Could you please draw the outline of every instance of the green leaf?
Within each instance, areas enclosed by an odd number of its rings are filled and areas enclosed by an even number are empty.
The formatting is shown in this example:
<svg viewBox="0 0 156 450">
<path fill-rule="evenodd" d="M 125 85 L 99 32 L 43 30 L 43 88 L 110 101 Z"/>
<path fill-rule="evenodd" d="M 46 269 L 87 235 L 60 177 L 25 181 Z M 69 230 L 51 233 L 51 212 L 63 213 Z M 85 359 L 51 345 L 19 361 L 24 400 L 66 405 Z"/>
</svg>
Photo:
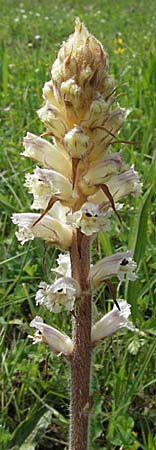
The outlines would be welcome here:
<svg viewBox="0 0 156 450">
<path fill-rule="evenodd" d="M 119 445 L 124 444 L 126 449 L 131 444 L 133 440 L 132 436 L 132 432 L 134 425 L 134 421 L 132 417 L 127 414 L 123 415 L 125 416 L 121 415 L 115 418 L 113 417 L 109 424 L 107 436 L 111 443 L 115 445 Z"/>
<path fill-rule="evenodd" d="M 133 238 L 133 245 L 130 245 L 130 248 L 132 248 L 133 257 L 138 266 L 140 265 L 144 256 L 147 243 L 147 238 L 148 218 L 148 214 L 151 202 L 151 198 L 152 190 L 153 186 L 151 186 L 145 194 L 140 205 L 139 211 L 136 219 L 134 225 L 131 237 L 131 242 Z M 125 291 L 125 296 L 130 304 L 133 306 L 133 314 L 137 317 L 137 310 L 136 301 L 138 296 L 138 292 L 140 288 L 140 284 L 137 279 L 134 283 L 127 281 Z"/>
<path fill-rule="evenodd" d="M 14 432 L 11 440 L 9 444 L 9 446 L 10 450 L 14 448 L 13 447 L 17 445 L 19 449 L 22 445 L 28 438 L 35 429 L 39 421 L 44 415 L 46 413 L 47 409 L 46 407 L 42 407 L 40 408 L 36 408 L 32 409 L 28 417 L 18 425 Z"/>
<path fill-rule="evenodd" d="M 10 203 L 6 196 L 5 196 L 2 194 L 0 194 L 0 202 L 7 207 L 13 210 L 14 210 L 14 205 Z"/>
<path fill-rule="evenodd" d="M 134 260 L 136 261 L 137 265 L 139 265 L 144 255 L 147 242 L 147 230 L 148 214 L 151 201 L 151 197 L 152 191 L 153 186 L 151 186 L 145 194 L 140 205 L 140 206 L 136 221 L 134 225 L 134 233 L 132 233 L 134 237 L 134 243 L 132 247 Z"/>
</svg>

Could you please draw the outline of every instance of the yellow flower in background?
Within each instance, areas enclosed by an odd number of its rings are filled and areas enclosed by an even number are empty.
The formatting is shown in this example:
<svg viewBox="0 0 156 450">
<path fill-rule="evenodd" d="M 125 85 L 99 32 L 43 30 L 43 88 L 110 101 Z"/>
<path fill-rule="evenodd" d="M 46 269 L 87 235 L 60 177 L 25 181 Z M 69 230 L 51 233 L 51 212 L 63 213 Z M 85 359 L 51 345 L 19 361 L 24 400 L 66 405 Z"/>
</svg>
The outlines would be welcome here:
<svg viewBox="0 0 156 450">
<path fill-rule="evenodd" d="M 119 54 L 119 55 L 124 53 L 125 52 L 125 48 L 121 47 L 117 47 L 114 51 L 115 54 Z"/>
<path fill-rule="evenodd" d="M 119 45 L 123 43 L 123 41 L 122 37 L 117 37 L 114 39 L 114 43 Z"/>
<path fill-rule="evenodd" d="M 124 44 L 123 39 L 120 32 L 117 32 L 114 40 L 115 47 L 114 52 L 115 54 L 119 54 L 120 55 L 124 53 L 125 52 L 125 48 L 123 46 Z"/>
</svg>

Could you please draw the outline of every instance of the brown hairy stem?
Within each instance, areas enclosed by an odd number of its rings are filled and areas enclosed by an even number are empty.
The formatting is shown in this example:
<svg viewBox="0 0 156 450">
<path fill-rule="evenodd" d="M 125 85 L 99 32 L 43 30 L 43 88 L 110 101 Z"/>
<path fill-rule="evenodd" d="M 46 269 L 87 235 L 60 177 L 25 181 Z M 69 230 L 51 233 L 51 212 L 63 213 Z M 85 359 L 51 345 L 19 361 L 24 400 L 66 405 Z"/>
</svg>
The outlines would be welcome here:
<svg viewBox="0 0 156 450">
<path fill-rule="evenodd" d="M 73 240 L 71 248 L 72 277 L 78 281 L 80 285 L 82 293 L 81 298 L 76 299 L 73 320 L 73 337 L 74 347 L 71 362 L 71 403 L 70 434 L 70 450 L 88 450 L 88 444 L 89 416 L 90 415 L 91 403 L 90 389 L 91 367 L 91 292 L 88 279 L 90 264 L 90 241 L 88 237 L 84 235 L 78 230 L 73 233 Z"/>
</svg>

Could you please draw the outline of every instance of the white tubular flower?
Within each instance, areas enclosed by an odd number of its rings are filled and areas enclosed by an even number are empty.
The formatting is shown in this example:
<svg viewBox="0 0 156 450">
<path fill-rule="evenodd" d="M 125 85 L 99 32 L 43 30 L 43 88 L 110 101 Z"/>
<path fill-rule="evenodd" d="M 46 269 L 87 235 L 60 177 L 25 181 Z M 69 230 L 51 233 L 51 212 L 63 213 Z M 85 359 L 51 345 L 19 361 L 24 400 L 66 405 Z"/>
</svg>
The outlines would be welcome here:
<svg viewBox="0 0 156 450">
<path fill-rule="evenodd" d="M 110 177 L 106 183 L 107 186 L 115 202 L 117 202 L 122 198 L 130 194 L 138 196 L 141 193 L 142 185 L 140 182 L 138 174 L 134 169 L 134 166 L 131 166 L 131 168 L 125 172 L 118 174 L 114 174 Z M 108 205 L 108 199 L 102 190 L 103 189 L 99 189 L 95 194 L 91 195 L 88 196 L 88 201 L 98 204 L 103 202 Z"/>
<path fill-rule="evenodd" d="M 61 249 L 68 250 L 71 244 L 72 238 L 72 232 L 71 228 L 65 224 L 60 222 L 54 218 L 49 215 L 44 216 L 37 224 L 33 226 L 33 225 L 40 216 L 40 214 L 26 213 L 16 214 L 16 213 L 12 215 L 12 219 L 13 223 L 19 225 L 19 230 L 16 234 L 17 238 L 21 243 L 22 245 L 29 240 L 34 240 L 32 239 L 37 238 L 52 242 L 57 244 Z"/>
<path fill-rule="evenodd" d="M 74 228 L 80 228 L 82 232 L 88 236 L 90 236 L 93 234 L 105 229 L 106 230 L 110 229 L 109 228 L 109 218 L 111 213 L 110 211 L 104 212 L 96 205 L 92 203 L 86 202 L 81 208 L 80 210 L 74 213 L 67 216 L 67 223 L 71 225 Z"/>
<path fill-rule="evenodd" d="M 93 289 L 97 289 L 104 281 L 116 275 L 121 282 L 125 279 L 125 276 L 130 280 L 132 281 L 136 279 L 136 275 L 135 275 L 134 271 L 136 268 L 136 264 L 133 260 L 131 256 L 131 252 L 129 251 L 125 251 L 127 252 L 120 252 L 110 256 L 104 258 L 91 267 L 89 276 Z"/>
<path fill-rule="evenodd" d="M 87 195 L 89 195 L 94 192 L 94 188 L 96 190 L 98 185 L 105 183 L 108 184 L 108 181 L 111 179 L 112 175 L 117 174 L 121 172 L 125 166 L 120 154 L 116 153 L 107 156 L 102 160 L 97 161 L 89 165 L 89 168 L 85 174 L 82 178 L 81 183 L 81 188 L 83 192 Z"/>
<path fill-rule="evenodd" d="M 55 273 L 57 274 L 55 275 L 66 277 L 71 277 L 71 266 L 70 255 L 68 254 L 59 254 L 58 259 L 57 257 L 57 261 L 58 265 L 57 268 L 53 269 L 50 270 Z"/>
<path fill-rule="evenodd" d="M 45 209 L 52 195 L 56 195 L 59 199 L 69 204 L 73 203 L 72 202 L 72 185 L 65 176 L 59 173 L 52 170 L 45 169 L 41 169 L 37 167 L 32 174 L 26 174 L 26 181 L 24 185 L 28 187 L 30 193 L 34 194 L 34 201 L 31 208 L 37 209 L 41 208 Z"/>
<path fill-rule="evenodd" d="M 74 303 L 76 296 L 79 296 L 79 287 L 77 283 L 76 283 L 74 279 L 65 277 L 60 277 L 59 279 L 55 280 L 55 282 L 51 285 L 46 284 L 45 282 L 41 282 L 39 286 L 40 288 L 37 293 L 36 296 L 36 305 L 41 304 L 47 307 L 50 311 L 54 311 L 56 313 L 60 312 L 63 306 L 67 311 L 71 311 L 73 309 Z"/>
<path fill-rule="evenodd" d="M 91 337 L 92 343 L 93 345 L 107 336 L 111 336 L 114 333 L 123 328 L 127 328 L 131 330 L 132 331 L 136 331 L 136 329 L 134 325 L 128 319 L 128 318 L 131 313 L 130 308 L 132 307 L 125 300 L 123 301 L 118 301 L 118 303 L 120 307 L 120 312 L 118 309 L 115 304 L 111 312 L 108 313 L 92 326 Z"/>
<path fill-rule="evenodd" d="M 65 133 L 67 133 L 67 126 L 63 117 L 60 111 L 56 106 L 52 105 L 47 101 L 45 105 L 37 111 L 38 116 L 52 134 L 54 137 L 59 138 L 59 139 L 64 137 Z"/>
<path fill-rule="evenodd" d="M 72 354 L 73 346 L 72 340 L 65 334 L 54 328 L 44 323 L 41 317 L 37 316 L 30 322 L 30 327 L 36 328 L 38 330 L 35 334 L 34 336 L 28 336 L 33 340 L 33 344 L 35 344 L 39 342 L 43 342 L 49 345 L 55 353 L 62 354 L 66 356 L 70 356 Z"/>
<path fill-rule="evenodd" d="M 89 144 L 89 138 L 83 131 L 79 126 L 76 126 L 72 129 L 65 135 L 64 140 L 65 147 L 68 152 L 72 158 L 76 158 L 81 159 L 85 156 L 88 150 Z"/>
<path fill-rule="evenodd" d="M 108 187 L 115 201 L 117 201 L 121 198 L 130 194 L 139 195 L 141 192 L 141 183 L 140 183 L 138 174 L 134 169 L 134 165 L 132 165 L 130 169 L 118 175 L 112 175 L 107 184 Z"/>
<path fill-rule="evenodd" d="M 28 132 L 24 139 L 23 143 L 26 150 L 22 154 L 23 156 L 31 158 L 37 161 L 41 164 L 46 168 L 55 170 L 60 173 L 64 175 L 69 179 L 71 179 L 71 171 L 72 173 L 71 164 L 68 154 L 65 154 L 65 150 L 64 152 L 55 145 L 53 145 L 46 140 L 33 134 Z"/>
</svg>

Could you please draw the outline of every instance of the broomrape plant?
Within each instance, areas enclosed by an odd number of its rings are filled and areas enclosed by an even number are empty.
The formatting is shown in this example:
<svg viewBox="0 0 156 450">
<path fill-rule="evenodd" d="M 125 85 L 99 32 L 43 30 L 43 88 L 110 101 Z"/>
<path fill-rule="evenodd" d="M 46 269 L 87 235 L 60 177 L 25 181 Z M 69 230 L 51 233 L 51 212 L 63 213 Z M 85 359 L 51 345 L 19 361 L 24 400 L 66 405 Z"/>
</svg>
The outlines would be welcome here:
<svg viewBox="0 0 156 450">
<path fill-rule="evenodd" d="M 32 338 L 33 343 L 44 342 L 56 353 L 62 354 L 69 361 L 71 369 L 71 382 L 70 450 L 86 450 L 89 446 L 88 429 L 91 404 L 90 382 L 91 374 L 91 360 L 93 348 L 106 337 L 125 327 L 133 331 L 135 328 L 128 318 L 130 314 L 130 307 L 125 300 L 116 299 L 111 278 L 115 276 L 122 282 L 126 277 L 130 280 L 135 280 L 135 264 L 130 251 L 117 253 L 105 258 L 93 265 L 90 264 L 90 250 L 91 244 L 101 230 L 109 230 L 112 216 L 116 215 L 116 220 L 120 220 L 119 212 L 123 205 L 119 201 L 129 194 L 138 195 L 140 191 L 139 178 L 133 167 L 127 167 L 120 153 L 111 153 L 111 144 L 115 144 L 120 129 L 124 123 L 126 116 L 126 111 L 118 105 L 114 106 L 116 98 L 116 90 L 113 79 L 108 72 L 108 57 L 99 41 L 91 35 L 80 20 L 76 19 L 74 32 L 62 46 L 52 67 L 51 80 L 45 83 L 43 90 L 44 106 L 36 112 L 46 128 L 43 138 L 28 132 L 24 140 L 24 150 L 23 155 L 36 161 L 42 167 L 36 167 L 33 174 L 27 174 L 25 184 L 33 195 L 32 209 L 40 212 L 13 214 L 12 221 L 20 227 L 16 235 L 22 245 L 29 240 L 39 238 L 54 244 L 63 252 L 59 255 L 56 268 L 52 270 L 55 279 L 51 285 L 41 281 L 36 297 L 36 304 L 45 306 L 50 312 L 59 313 L 63 308 L 72 314 L 72 338 L 48 325 L 37 315 L 29 325 L 37 330 Z M 113 310 L 92 324 L 93 295 L 103 283 L 107 284 L 115 304 Z"/>
</svg>

